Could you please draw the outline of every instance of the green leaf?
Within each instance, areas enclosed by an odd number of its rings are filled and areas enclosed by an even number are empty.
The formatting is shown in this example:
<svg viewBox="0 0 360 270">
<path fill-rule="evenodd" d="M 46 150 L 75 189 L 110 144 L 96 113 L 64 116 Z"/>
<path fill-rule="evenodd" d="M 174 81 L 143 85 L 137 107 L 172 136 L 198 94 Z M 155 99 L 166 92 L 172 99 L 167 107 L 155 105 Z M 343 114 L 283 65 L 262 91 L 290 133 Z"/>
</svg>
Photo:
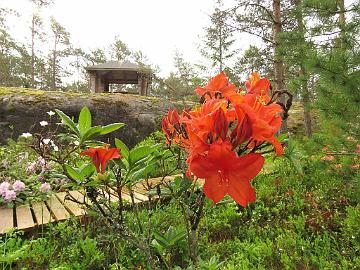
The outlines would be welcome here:
<svg viewBox="0 0 360 270">
<path fill-rule="evenodd" d="M 94 180 L 94 179 L 90 181 L 85 184 L 86 187 L 98 187 L 102 184 L 97 180 Z"/>
<path fill-rule="evenodd" d="M 79 173 L 73 168 L 66 164 L 65 163 L 65 167 L 67 172 L 69 176 L 75 180 L 79 180 L 78 181 L 84 180 L 83 179 Z"/>
<path fill-rule="evenodd" d="M 134 182 L 139 180 L 145 177 L 156 168 L 155 167 L 153 164 L 150 164 L 140 169 L 133 173 L 132 177 L 130 179 L 131 182 Z"/>
<path fill-rule="evenodd" d="M 87 130 L 91 128 L 91 121 L 92 123 L 91 117 L 91 113 L 89 109 L 85 106 L 86 107 L 83 107 L 80 113 L 78 122 L 80 131 L 81 135 L 82 134 L 86 133 Z"/>
<path fill-rule="evenodd" d="M 164 248 L 158 243 L 156 239 L 153 239 L 150 245 L 155 248 L 158 253 L 158 254 L 163 255 L 164 251 Z"/>
<path fill-rule="evenodd" d="M 278 136 L 277 139 L 279 142 L 283 142 L 288 141 L 289 137 L 288 138 L 288 134 L 282 134 Z"/>
<path fill-rule="evenodd" d="M 170 245 L 170 244 L 167 240 L 165 236 L 160 233 L 160 232 L 155 231 L 153 232 L 155 240 L 164 248 L 167 249 Z"/>
<path fill-rule="evenodd" d="M 80 169 L 80 176 L 85 179 L 86 178 L 90 177 L 94 172 L 95 170 L 95 166 L 92 164 L 88 164 L 84 166 Z"/>
<path fill-rule="evenodd" d="M 69 116 L 68 116 L 60 110 L 56 109 L 55 110 L 57 114 L 58 114 L 61 119 L 70 129 L 71 130 L 76 133 L 79 138 L 80 136 L 80 132 L 76 126 L 76 124 L 71 120 Z"/>
<path fill-rule="evenodd" d="M 98 135 L 100 135 L 102 129 L 101 126 L 96 126 L 94 127 L 93 127 L 89 129 L 88 129 L 86 133 L 82 135 L 80 142 L 80 144 L 84 143 L 85 141 L 89 140 Z"/>
<path fill-rule="evenodd" d="M 158 143 L 157 145 L 151 146 L 140 146 L 135 148 L 130 151 L 129 157 L 129 161 L 132 165 L 133 164 L 142 159 L 146 157 L 155 151 L 160 146 Z"/>
<path fill-rule="evenodd" d="M 179 185 L 178 193 L 180 194 L 186 192 L 192 184 L 192 182 L 186 177 L 182 178 L 181 179 Z"/>
<path fill-rule="evenodd" d="M 121 150 L 120 154 L 127 160 L 129 159 L 129 150 L 128 148 L 122 140 L 115 138 L 115 146 Z"/>
<path fill-rule="evenodd" d="M 112 123 L 114 124 L 110 124 L 102 127 L 102 130 L 100 134 L 103 135 L 110 133 L 125 126 L 125 124 L 123 123 Z"/>
<path fill-rule="evenodd" d="M 118 158 L 120 159 L 115 159 L 113 160 L 116 164 L 122 168 L 127 170 L 129 166 L 128 167 L 128 163 L 125 158 L 122 159 Z"/>
</svg>

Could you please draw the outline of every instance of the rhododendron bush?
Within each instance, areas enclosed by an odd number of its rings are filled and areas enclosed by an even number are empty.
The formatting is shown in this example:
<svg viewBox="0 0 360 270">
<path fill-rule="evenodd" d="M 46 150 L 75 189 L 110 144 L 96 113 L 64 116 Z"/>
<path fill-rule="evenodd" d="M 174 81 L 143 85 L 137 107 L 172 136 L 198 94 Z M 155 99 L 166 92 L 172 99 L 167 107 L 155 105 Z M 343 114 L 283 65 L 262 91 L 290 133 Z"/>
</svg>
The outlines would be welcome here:
<svg viewBox="0 0 360 270">
<path fill-rule="evenodd" d="M 250 182 L 261 170 L 264 164 L 264 151 L 269 153 L 268 149 L 264 150 L 268 145 L 272 146 L 277 156 L 283 155 L 283 147 L 275 137 L 282 124 L 282 113 L 287 113 L 288 107 L 274 102 L 274 97 L 282 93 L 276 92 L 270 97 L 270 83 L 268 79 L 260 77 L 257 73 L 253 73 L 250 79 L 245 82 L 245 89 L 239 88 L 230 83 L 224 71 L 210 80 L 206 86 L 196 88 L 195 92 L 199 95 L 201 104 L 192 110 L 185 110 L 180 114 L 175 110 L 170 110 L 162 122 L 162 129 L 167 138 L 167 143 L 176 145 L 186 150 L 187 154 L 186 162 L 188 167 L 186 174 L 190 179 L 200 178 L 205 180 L 203 189 L 206 196 L 216 203 L 220 201 L 226 194 L 230 195 L 237 203 L 243 206 L 255 201 L 255 191 Z"/>
</svg>

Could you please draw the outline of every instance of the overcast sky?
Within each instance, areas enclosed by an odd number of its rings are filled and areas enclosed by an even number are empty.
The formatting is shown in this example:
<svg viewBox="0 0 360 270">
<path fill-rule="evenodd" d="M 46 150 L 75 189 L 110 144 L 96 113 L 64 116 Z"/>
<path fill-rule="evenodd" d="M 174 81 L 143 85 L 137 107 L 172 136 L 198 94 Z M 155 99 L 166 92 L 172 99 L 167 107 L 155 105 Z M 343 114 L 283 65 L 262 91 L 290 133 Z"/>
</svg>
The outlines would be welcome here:
<svg viewBox="0 0 360 270">
<path fill-rule="evenodd" d="M 117 35 L 133 50 L 140 50 L 145 53 L 151 62 L 159 66 L 161 70 L 161 75 L 167 75 L 173 68 L 173 58 L 176 48 L 180 51 L 188 62 L 197 63 L 202 61 L 198 48 L 201 42 L 200 36 L 204 34 L 203 28 L 209 24 L 209 17 L 214 7 L 215 0 L 55 0 L 55 4 L 48 8 L 43 10 L 42 14 L 45 20 L 52 16 L 70 32 L 72 43 L 86 50 L 98 47 L 107 47 Z M 0 5 L 12 8 L 20 13 L 21 17 L 9 21 L 11 33 L 15 38 L 24 42 L 29 42 L 30 34 L 29 26 L 34 8 L 29 0 L 0 0 Z M 236 33 L 237 40 L 236 49 L 242 48 L 239 53 L 244 51 L 249 45 L 260 41 L 253 36 Z M 225 0 L 225 6 L 231 4 L 234 0 Z M 346 5 L 359 0 L 345 0 Z"/>
<path fill-rule="evenodd" d="M 46 18 L 52 16 L 70 32 L 72 43 L 85 49 L 108 46 L 117 34 L 132 50 L 141 50 L 146 54 L 152 63 L 160 67 L 162 76 L 168 73 L 173 69 L 173 56 L 176 49 L 183 53 L 186 60 L 193 63 L 201 62 L 201 58 L 198 48 L 201 41 L 198 37 L 204 33 L 203 28 L 209 24 L 209 18 L 214 6 L 214 0 L 105 0 L 55 0 L 55 4 L 48 8 L 43 10 L 42 14 Z M 15 38 L 25 41 L 30 39 L 30 32 L 29 28 L 33 7 L 29 0 L 0 0 L 1 5 L 15 9 L 21 14 L 21 18 L 9 22 L 11 31 Z"/>
</svg>

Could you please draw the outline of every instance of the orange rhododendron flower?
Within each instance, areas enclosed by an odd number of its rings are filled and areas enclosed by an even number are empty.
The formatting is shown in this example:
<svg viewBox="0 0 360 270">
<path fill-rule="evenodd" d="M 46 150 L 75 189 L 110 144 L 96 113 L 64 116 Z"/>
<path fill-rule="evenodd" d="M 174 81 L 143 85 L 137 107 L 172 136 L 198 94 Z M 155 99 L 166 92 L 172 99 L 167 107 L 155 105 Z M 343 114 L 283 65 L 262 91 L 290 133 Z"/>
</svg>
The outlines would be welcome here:
<svg viewBox="0 0 360 270">
<path fill-rule="evenodd" d="M 270 88 L 270 82 L 268 79 L 264 78 L 260 78 L 260 75 L 257 73 L 253 73 L 251 77 L 248 81 L 245 82 L 245 86 L 248 94 L 252 94 L 259 95 L 268 96 L 268 95 Z"/>
<path fill-rule="evenodd" d="M 166 137 L 168 145 L 169 144 L 170 144 L 171 139 L 176 135 L 176 131 L 178 133 L 180 133 L 180 127 L 181 129 L 180 121 L 180 117 L 175 109 L 171 109 L 168 111 L 168 115 L 162 121 L 162 129 Z"/>
<path fill-rule="evenodd" d="M 207 86 L 203 87 L 198 87 L 194 90 L 200 97 L 205 95 L 207 94 L 206 98 L 216 98 L 216 96 L 221 94 L 223 98 L 224 97 L 228 97 L 234 93 L 236 93 L 237 89 L 235 85 L 234 84 L 230 84 L 227 77 L 224 72 L 221 72 L 221 73 L 214 77 L 210 80 Z"/>
<path fill-rule="evenodd" d="M 109 150 L 108 145 L 107 147 L 97 148 L 89 148 L 88 150 L 81 153 L 79 154 L 82 156 L 84 155 L 92 157 L 92 161 L 95 166 L 98 173 L 104 173 L 106 169 L 106 166 L 109 160 L 115 159 L 117 158 L 121 158 L 120 153 L 120 149 L 116 148 L 110 148 Z"/>
<path fill-rule="evenodd" d="M 200 155 L 192 159 L 189 165 L 190 171 L 199 178 L 205 179 L 204 190 L 205 195 L 216 203 L 220 201 L 227 193 L 239 204 L 245 207 L 250 202 L 254 202 L 256 198 L 254 189 L 250 184 L 250 180 L 258 174 L 262 168 L 264 163 L 264 159 L 260 154 L 252 153 L 239 157 L 233 152 L 231 143 L 228 141 L 223 142 L 220 140 L 212 144 L 207 155 L 206 156 Z"/>
<path fill-rule="evenodd" d="M 244 103 L 237 105 L 247 112 L 249 116 L 252 123 L 252 142 L 248 147 L 253 147 L 259 145 L 265 141 L 271 143 L 274 147 L 277 155 L 279 156 L 284 153 L 281 144 L 277 141 L 275 137 L 276 133 L 280 130 L 282 119 L 280 115 L 283 110 L 280 105 L 276 104 L 266 104 L 263 96 L 249 95 L 244 96 Z M 248 108 L 250 107 L 254 110 L 251 114 L 251 109 Z"/>
</svg>

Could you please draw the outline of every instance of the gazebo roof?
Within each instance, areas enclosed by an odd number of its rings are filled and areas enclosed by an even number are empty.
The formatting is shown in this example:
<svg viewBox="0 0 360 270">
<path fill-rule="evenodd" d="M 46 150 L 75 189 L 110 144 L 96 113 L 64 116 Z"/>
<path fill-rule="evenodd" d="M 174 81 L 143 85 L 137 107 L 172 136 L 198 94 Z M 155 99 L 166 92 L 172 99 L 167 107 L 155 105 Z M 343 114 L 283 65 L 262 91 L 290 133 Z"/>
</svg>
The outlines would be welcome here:
<svg viewBox="0 0 360 270">
<path fill-rule="evenodd" d="M 132 63 L 128 61 L 122 61 L 124 62 L 116 61 L 110 61 L 108 62 L 92 66 L 86 67 L 86 70 L 95 70 L 93 71 L 100 70 L 108 70 L 135 71 L 139 71 L 139 66 L 136 64 Z"/>
</svg>

